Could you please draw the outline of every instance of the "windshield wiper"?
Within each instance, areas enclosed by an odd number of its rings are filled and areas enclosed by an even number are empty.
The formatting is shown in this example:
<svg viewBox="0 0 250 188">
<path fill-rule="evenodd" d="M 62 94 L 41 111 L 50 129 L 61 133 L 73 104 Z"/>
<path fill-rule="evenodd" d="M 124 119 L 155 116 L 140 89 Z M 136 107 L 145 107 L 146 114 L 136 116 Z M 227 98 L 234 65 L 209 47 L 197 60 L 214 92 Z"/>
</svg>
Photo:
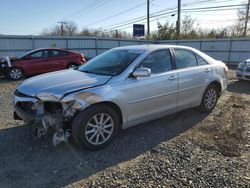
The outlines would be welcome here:
<svg viewBox="0 0 250 188">
<path fill-rule="evenodd" d="M 89 71 L 85 70 L 81 70 L 77 69 L 80 71 L 85 73 L 96 74 L 96 73 Z"/>
</svg>

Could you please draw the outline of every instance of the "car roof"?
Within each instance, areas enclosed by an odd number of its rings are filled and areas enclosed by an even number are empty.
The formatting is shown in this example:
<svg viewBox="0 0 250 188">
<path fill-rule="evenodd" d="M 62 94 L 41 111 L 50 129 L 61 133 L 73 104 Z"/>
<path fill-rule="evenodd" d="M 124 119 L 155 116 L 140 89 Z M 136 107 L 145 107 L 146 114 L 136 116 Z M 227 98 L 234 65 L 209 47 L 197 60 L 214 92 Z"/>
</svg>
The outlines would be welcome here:
<svg viewBox="0 0 250 188">
<path fill-rule="evenodd" d="M 56 50 L 69 51 L 64 49 L 58 48 L 37 48 L 32 50 L 33 51 L 46 50 Z"/>
<path fill-rule="evenodd" d="M 170 48 L 177 48 L 188 49 L 193 50 L 195 49 L 190 47 L 178 45 L 170 45 L 154 44 L 149 44 L 147 45 L 134 45 L 130 46 L 118 47 L 118 49 L 127 49 L 142 50 L 149 50 Z"/>
<path fill-rule="evenodd" d="M 194 48 L 186 46 L 178 45 L 170 45 L 154 44 L 149 44 L 147 45 L 137 45 L 129 46 L 119 47 L 115 49 L 120 49 L 137 50 L 142 50 L 150 52 L 150 51 L 164 49 L 172 48 L 185 49 L 190 50 L 196 53 L 202 57 L 208 62 L 210 62 L 210 63 L 215 61 L 216 60 L 206 54 Z"/>
<path fill-rule="evenodd" d="M 79 53 L 64 49 L 58 48 L 38 48 L 34 49 L 26 53 L 29 54 L 37 51 L 46 50 L 58 50 L 67 52 L 75 54 L 79 54 Z"/>
</svg>

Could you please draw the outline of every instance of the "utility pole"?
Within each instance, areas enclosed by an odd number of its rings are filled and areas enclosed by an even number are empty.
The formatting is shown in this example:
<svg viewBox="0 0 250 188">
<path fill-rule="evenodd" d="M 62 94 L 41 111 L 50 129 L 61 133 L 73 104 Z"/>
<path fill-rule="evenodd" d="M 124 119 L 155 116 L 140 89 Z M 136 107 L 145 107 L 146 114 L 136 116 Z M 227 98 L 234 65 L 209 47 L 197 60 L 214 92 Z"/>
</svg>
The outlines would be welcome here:
<svg viewBox="0 0 250 188">
<path fill-rule="evenodd" d="M 178 0 L 178 16 L 177 20 L 176 25 L 177 39 L 180 39 L 180 29 L 181 15 L 181 0 Z"/>
<path fill-rule="evenodd" d="M 248 0 L 247 8 L 246 13 L 245 20 L 244 33 L 244 35 L 243 33 L 244 37 L 246 37 L 247 31 L 247 27 L 249 15 L 249 8 L 250 0 Z"/>
<path fill-rule="evenodd" d="M 63 22 L 59 22 L 57 23 L 61 24 L 61 34 L 63 37 L 64 33 L 64 24 L 66 24 L 66 22 L 61 21 Z"/>
<path fill-rule="evenodd" d="M 118 30 L 116 28 L 115 33 L 115 37 L 118 38 Z"/>
<path fill-rule="evenodd" d="M 149 19 L 150 15 L 150 0 L 147 0 L 147 34 L 149 37 L 150 33 L 150 19 L 149 21 L 150 17 Z"/>
</svg>

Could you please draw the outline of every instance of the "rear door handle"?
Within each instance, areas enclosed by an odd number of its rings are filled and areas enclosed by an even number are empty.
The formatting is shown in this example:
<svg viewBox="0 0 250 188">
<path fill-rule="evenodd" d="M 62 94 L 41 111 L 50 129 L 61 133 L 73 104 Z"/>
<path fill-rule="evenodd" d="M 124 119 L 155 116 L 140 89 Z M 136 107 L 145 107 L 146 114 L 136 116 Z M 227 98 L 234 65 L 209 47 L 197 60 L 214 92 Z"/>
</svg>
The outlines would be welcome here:
<svg viewBox="0 0 250 188">
<path fill-rule="evenodd" d="M 176 80 L 177 79 L 177 75 L 172 75 L 167 79 L 169 80 L 173 81 L 171 80 Z"/>
<path fill-rule="evenodd" d="M 211 72 L 211 69 L 209 68 L 207 68 L 203 71 L 206 73 Z"/>
</svg>

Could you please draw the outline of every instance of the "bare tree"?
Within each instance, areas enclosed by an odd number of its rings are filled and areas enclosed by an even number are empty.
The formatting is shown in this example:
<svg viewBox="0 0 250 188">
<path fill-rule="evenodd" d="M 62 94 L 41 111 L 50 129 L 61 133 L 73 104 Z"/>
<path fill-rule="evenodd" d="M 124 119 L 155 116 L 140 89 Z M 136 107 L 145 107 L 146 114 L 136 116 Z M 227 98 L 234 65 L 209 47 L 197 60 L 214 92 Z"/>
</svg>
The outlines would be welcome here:
<svg viewBox="0 0 250 188">
<path fill-rule="evenodd" d="M 195 37 L 196 33 L 195 35 L 194 23 L 195 25 L 195 20 L 190 17 L 192 16 L 186 15 L 182 21 L 181 28 L 181 32 L 182 38 L 185 37 L 183 38 Z"/>
<path fill-rule="evenodd" d="M 62 35 L 62 30 L 63 28 L 63 32 L 65 36 L 74 36 L 78 34 L 78 29 L 77 24 L 72 21 L 68 21 L 70 22 L 65 22 L 62 29 L 61 25 L 57 25 L 53 27 L 48 29 L 48 28 L 43 30 L 41 34 L 41 35 L 46 36 L 58 36 Z"/>
<path fill-rule="evenodd" d="M 231 35 L 234 37 L 238 37 L 243 36 L 244 32 L 245 21 L 246 17 L 246 10 L 244 9 L 238 9 L 238 13 L 237 14 L 238 18 L 236 22 L 230 27 L 231 29 Z"/>
<path fill-rule="evenodd" d="M 132 38 L 132 34 L 126 31 L 116 30 L 108 31 L 104 31 L 101 29 L 93 29 L 83 28 L 79 34 L 81 36 L 86 36 L 91 37 L 89 36 L 108 38 L 124 38 L 129 39 L 127 38 Z"/>
<path fill-rule="evenodd" d="M 88 28 L 84 28 L 80 31 L 79 35 L 81 36 L 85 36 L 90 37 L 91 36 L 91 32 Z"/>
<path fill-rule="evenodd" d="M 72 21 L 68 22 L 66 22 L 64 28 L 65 32 L 64 30 L 65 35 L 69 36 L 73 36 L 78 34 L 78 29 L 77 24 Z"/>
</svg>

